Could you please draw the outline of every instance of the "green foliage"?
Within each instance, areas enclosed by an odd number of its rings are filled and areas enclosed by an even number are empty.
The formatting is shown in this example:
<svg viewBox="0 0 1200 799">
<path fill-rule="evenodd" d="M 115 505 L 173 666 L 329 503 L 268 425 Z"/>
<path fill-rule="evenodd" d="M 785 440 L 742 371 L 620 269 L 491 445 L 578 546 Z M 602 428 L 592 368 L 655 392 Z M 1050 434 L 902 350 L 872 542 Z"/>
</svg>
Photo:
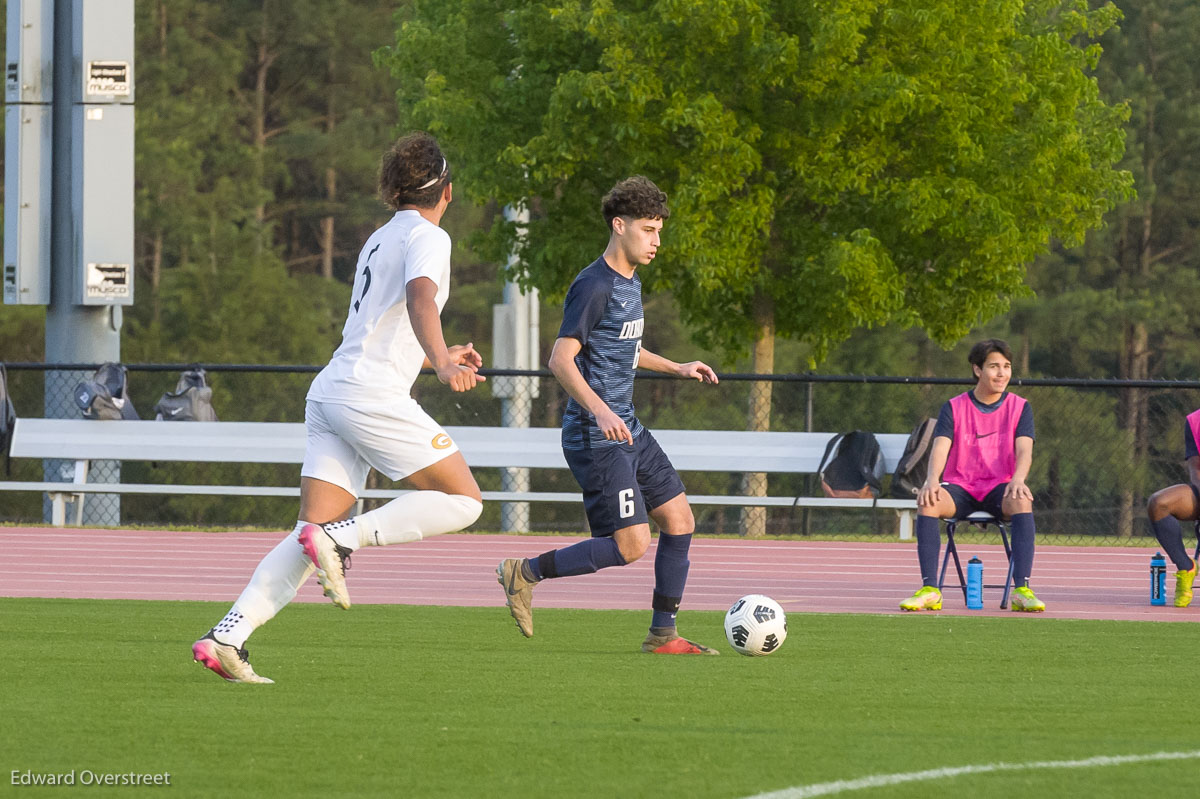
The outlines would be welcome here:
<svg viewBox="0 0 1200 799">
<path fill-rule="evenodd" d="M 163 321 L 136 319 L 128 323 L 123 357 L 132 362 L 288 363 L 316 363 L 327 359 L 330 353 L 329 342 L 337 340 L 349 295 L 347 286 L 310 276 L 289 277 L 280 262 L 267 254 L 255 259 L 229 252 L 219 271 L 207 265 L 188 264 L 177 267 L 160 294 Z"/>
<path fill-rule="evenodd" d="M 43 352 L 45 309 L 39 306 L 3 306 L 0 315 L 0 342 L 3 342 L 3 356 L 0 360 L 17 362 L 22 361 L 36 362 L 41 360 Z"/>
<path fill-rule="evenodd" d="M 1106 226 L 1089 234 L 1083 246 L 1057 250 L 1031 267 L 1028 280 L 1039 299 L 1019 301 L 1007 322 L 1026 344 L 1031 372 L 1050 375 L 1138 378 L 1197 378 L 1200 350 L 1196 343 L 1200 329 L 1193 309 L 1200 303 L 1200 268 L 1195 233 L 1200 214 L 1200 198 L 1194 189 L 1200 180 L 1200 92 L 1197 81 L 1200 63 L 1194 43 L 1200 34 L 1200 7 L 1186 0 L 1156 0 L 1144 3 L 1123 2 L 1124 21 L 1101 38 L 1106 54 L 1096 73 L 1105 100 L 1128 107 L 1127 150 L 1120 166 L 1133 176 L 1138 198 L 1121 204 L 1106 216 Z M 1115 473 L 1080 476 L 1079 494 L 1109 482 L 1108 497 L 1121 497 L 1129 516 L 1140 515 L 1143 500 L 1151 491 L 1180 479 L 1182 416 L 1195 408 L 1180 391 L 1176 399 L 1148 390 L 1125 390 L 1110 412 L 1090 418 L 1090 437 L 1126 448 L 1125 466 Z M 1076 466 L 1065 461 L 1057 465 L 1064 485 Z"/>
<path fill-rule="evenodd" d="M 374 4 L 344 0 L 307 0 L 303 4 L 270 2 L 217 5 L 186 0 L 162 0 L 137 4 L 139 91 L 137 158 L 137 204 L 138 302 L 127 316 L 122 358 L 127 361 L 198 361 L 251 363 L 323 363 L 338 341 L 348 290 L 343 283 L 317 279 L 324 258 L 332 259 L 332 275 L 350 280 L 361 241 L 388 213 L 375 198 L 375 166 L 396 118 L 385 75 L 371 64 L 370 50 L 382 43 L 389 11 Z M 256 418 L 259 401 L 267 408 L 280 404 L 279 397 L 242 397 L 244 418 Z M 332 239 L 318 240 L 324 219 L 330 220 Z"/>
<path fill-rule="evenodd" d="M 1012 321 L 1036 345 L 1032 366 L 1047 375 L 1195 378 L 1200 375 L 1195 308 L 1200 301 L 1200 257 L 1195 233 L 1200 214 L 1200 163 L 1195 156 L 1200 150 L 1200 58 L 1193 43 L 1200 37 L 1200 7 L 1186 0 L 1157 0 L 1146 3 L 1124 3 L 1125 21 L 1102 38 L 1106 53 L 1097 73 L 1105 98 L 1130 108 L 1127 151 L 1120 165 L 1134 176 L 1138 197 L 1109 213 L 1106 227 L 1089 235 L 1084 246 L 1057 252 L 1038 261 L 1030 271 L 1030 284 L 1037 291 L 1038 300 L 1017 304 Z M 1147 338 L 1142 355 L 1147 358 L 1144 375 L 1127 372 L 1132 343 L 1122 339 L 1132 325 L 1144 326 Z M 1068 340 L 1072 346 L 1053 346 Z"/>
<path fill-rule="evenodd" d="M 244 201 L 257 193 L 247 178 L 251 154 L 236 125 L 230 125 L 242 58 L 235 42 L 222 34 L 228 17 L 218 5 L 178 2 L 137 3 L 138 89 L 136 160 L 137 193 L 136 222 L 140 245 L 150 247 L 148 239 L 161 232 L 164 237 L 163 250 L 168 269 L 177 257 L 202 257 L 221 250 L 216 228 L 244 222 L 250 215 Z M 152 276 L 144 271 L 138 297 L 153 293 Z"/>
<path fill-rule="evenodd" d="M 768 320 L 781 336 L 807 342 L 816 361 L 860 326 L 917 325 L 947 346 L 1023 292 L 1024 267 L 1055 238 L 1076 243 L 1129 188 L 1130 175 L 1111 169 L 1122 153 L 1124 107 L 1103 103 L 1091 73 L 1100 52 L 1090 41 L 1112 26 L 1120 14 L 1111 4 L 1093 10 L 1081 1 L 977 4 L 907 0 L 846 2 L 745 0 L 711 3 L 664 0 L 509 4 L 491 0 L 416 3 L 401 18 L 394 45 L 380 55 L 399 81 L 402 113 L 439 136 L 455 159 L 457 173 L 471 196 L 533 209 L 517 278 L 559 298 L 577 270 L 595 257 L 607 238 L 597 209 L 600 196 L 621 176 L 647 173 L 672 196 L 673 212 L 659 257 L 644 277 L 649 289 L 670 289 L 698 342 L 740 354 Z M 496 260 L 513 245 L 514 227 L 497 219 L 479 249 Z"/>
</svg>

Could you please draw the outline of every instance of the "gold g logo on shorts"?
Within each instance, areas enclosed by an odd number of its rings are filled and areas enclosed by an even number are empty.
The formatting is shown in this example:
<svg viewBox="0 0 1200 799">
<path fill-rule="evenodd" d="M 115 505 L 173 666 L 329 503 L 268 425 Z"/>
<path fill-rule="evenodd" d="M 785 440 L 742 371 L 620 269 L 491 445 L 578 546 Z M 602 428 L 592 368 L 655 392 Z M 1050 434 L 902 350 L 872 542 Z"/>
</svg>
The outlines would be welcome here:
<svg viewBox="0 0 1200 799">
<path fill-rule="evenodd" d="M 434 449 L 443 450 L 449 448 L 453 443 L 452 439 L 445 433 L 440 433 L 432 439 L 431 443 Z"/>
</svg>

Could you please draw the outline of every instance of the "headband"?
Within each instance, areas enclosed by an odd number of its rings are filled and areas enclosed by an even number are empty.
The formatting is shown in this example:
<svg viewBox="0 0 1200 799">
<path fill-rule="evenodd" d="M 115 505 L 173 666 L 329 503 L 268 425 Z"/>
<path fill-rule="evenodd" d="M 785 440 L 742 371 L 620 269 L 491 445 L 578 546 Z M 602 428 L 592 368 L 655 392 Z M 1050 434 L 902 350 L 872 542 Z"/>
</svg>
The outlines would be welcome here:
<svg viewBox="0 0 1200 799">
<path fill-rule="evenodd" d="M 416 191 L 420 191 L 433 186 L 445 176 L 448 169 L 448 165 L 445 158 L 443 156 L 442 163 L 442 168 L 440 174 L 436 177 L 431 179 L 421 186 L 417 187 Z"/>
</svg>

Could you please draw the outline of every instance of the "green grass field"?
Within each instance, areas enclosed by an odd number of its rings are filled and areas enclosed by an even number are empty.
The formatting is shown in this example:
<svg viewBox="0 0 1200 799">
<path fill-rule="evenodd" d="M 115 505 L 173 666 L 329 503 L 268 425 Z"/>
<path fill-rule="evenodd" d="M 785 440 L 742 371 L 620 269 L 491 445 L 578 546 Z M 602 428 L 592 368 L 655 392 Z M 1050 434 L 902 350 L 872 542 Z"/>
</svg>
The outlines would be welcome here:
<svg viewBox="0 0 1200 799">
<path fill-rule="evenodd" d="M 323 605 L 293 605 L 249 642 L 257 671 L 278 681 L 275 686 L 227 685 L 190 660 L 189 646 L 227 607 L 211 603 L 0 599 L 1 777 L 13 794 L 72 795 L 81 788 L 11 787 L 10 772 L 171 772 L 171 788 L 90 788 L 87 795 L 169 792 L 169 796 L 608 797 L 736 797 L 800 785 L 952 766 L 1200 749 L 1190 709 L 1192 668 L 1200 651 L 1194 624 L 932 616 L 791 615 L 787 644 L 768 659 L 740 658 L 724 645 L 719 613 L 685 612 L 683 631 L 723 649 L 721 658 L 651 657 L 637 651 L 647 621 L 645 612 L 538 610 L 536 639 L 522 640 L 503 609 L 357 606 L 347 614 Z M 1119 796 L 1192 791 L 1200 763 L 1191 760 L 982 774 L 855 791 L 852 796 Z"/>
</svg>

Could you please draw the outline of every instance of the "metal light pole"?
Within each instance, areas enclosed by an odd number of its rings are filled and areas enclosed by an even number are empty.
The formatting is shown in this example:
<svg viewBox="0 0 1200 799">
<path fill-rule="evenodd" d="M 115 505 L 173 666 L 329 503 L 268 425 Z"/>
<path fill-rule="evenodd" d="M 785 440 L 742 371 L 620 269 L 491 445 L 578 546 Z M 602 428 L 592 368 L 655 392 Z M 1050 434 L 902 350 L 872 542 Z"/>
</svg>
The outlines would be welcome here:
<svg viewBox="0 0 1200 799">
<path fill-rule="evenodd" d="M 523 293 L 516 283 L 505 283 L 503 294 L 504 303 L 493 306 L 493 365 L 497 368 L 531 370 L 539 367 L 539 302 L 536 288 Z M 497 377 L 492 378 L 493 395 L 501 399 L 501 425 L 508 427 L 530 427 L 533 402 L 539 395 L 539 380 L 535 377 Z M 530 530 L 529 502 L 505 502 L 501 508 L 501 529 L 506 532 Z M 504 468 L 502 472 L 502 491 L 530 491 L 529 468 Z M 527 223 L 529 218 L 527 209 L 513 209 L 510 205 L 504 212 L 507 219 L 520 225 Z M 509 256 L 510 267 L 520 259 L 520 241 Z"/>
<path fill-rule="evenodd" d="M 45 356 L 46 363 L 96 363 L 119 360 L 122 307 L 133 303 L 134 127 L 134 0 L 9 0 L 7 8 L 5 232 L 4 303 L 46 305 Z M 47 371 L 43 412 L 49 418 L 76 418 L 80 413 L 73 401 L 73 386 L 91 375 L 86 371 Z M 83 515 L 87 524 L 119 524 L 119 495 L 91 497 Z M 119 462 L 92 462 L 91 482 L 120 482 Z M 74 478 L 71 462 L 45 461 L 45 480 L 68 481 Z"/>
</svg>

